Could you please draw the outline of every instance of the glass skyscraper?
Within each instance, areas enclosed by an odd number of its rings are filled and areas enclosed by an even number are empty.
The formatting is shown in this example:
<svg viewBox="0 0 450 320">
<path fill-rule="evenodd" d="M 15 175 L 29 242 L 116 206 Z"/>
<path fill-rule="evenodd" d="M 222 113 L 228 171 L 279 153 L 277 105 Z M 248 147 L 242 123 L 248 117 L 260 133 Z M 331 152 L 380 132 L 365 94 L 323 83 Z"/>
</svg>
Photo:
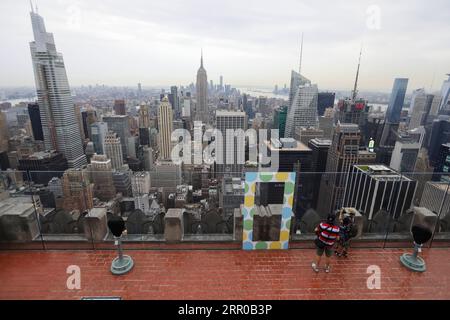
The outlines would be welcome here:
<svg viewBox="0 0 450 320">
<path fill-rule="evenodd" d="M 400 123 L 400 117 L 403 106 L 408 83 L 408 78 L 396 78 L 394 82 L 393 88 L 391 94 L 386 115 L 386 119 L 388 123 Z"/>
<path fill-rule="evenodd" d="M 33 11 L 30 12 L 34 37 L 34 41 L 30 43 L 30 47 L 34 71 L 37 94 L 42 126 L 45 148 L 48 150 L 56 150 L 64 154 L 70 168 L 79 168 L 87 163 L 86 157 L 83 150 L 80 128 L 79 128 L 62 55 L 56 51 L 53 34 L 46 32 L 44 21 L 40 15 Z"/>
</svg>

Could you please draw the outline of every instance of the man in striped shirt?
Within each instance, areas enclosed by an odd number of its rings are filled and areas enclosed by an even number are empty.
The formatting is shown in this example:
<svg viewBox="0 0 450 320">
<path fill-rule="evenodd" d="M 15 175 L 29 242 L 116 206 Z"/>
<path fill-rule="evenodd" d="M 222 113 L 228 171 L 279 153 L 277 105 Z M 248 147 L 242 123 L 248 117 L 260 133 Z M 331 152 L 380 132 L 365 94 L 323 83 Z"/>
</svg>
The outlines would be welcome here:
<svg viewBox="0 0 450 320">
<path fill-rule="evenodd" d="M 330 258 L 333 254 L 333 247 L 336 241 L 339 240 L 339 226 L 335 225 L 336 214 L 332 213 L 328 215 L 326 222 L 322 222 L 317 226 L 315 230 L 317 237 L 315 240 L 316 250 L 316 256 L 315 260 L 312 264 L 312 267 L 315 272 L 319 272 L 319 265 L 324 251 L 326 256 L 325 261 L 325 272 L 329 273 L 330 269 Z"/>
</svg>

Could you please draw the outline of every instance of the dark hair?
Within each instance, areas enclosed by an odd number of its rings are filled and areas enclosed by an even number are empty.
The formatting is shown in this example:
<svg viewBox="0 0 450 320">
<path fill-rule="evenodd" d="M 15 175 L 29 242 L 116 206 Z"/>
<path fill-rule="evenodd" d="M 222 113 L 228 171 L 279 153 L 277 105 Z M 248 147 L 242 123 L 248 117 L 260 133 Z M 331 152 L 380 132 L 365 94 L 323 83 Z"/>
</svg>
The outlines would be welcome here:
<svg viewBox="0 0 450 320">
<path fill-rule="evenodd" d="M 336 219 L 336 215 L 334 213 L 330 213 L 327 217 L 327 222 L 330 223 L 334 223 L 335 219 Z"/>
</svg>

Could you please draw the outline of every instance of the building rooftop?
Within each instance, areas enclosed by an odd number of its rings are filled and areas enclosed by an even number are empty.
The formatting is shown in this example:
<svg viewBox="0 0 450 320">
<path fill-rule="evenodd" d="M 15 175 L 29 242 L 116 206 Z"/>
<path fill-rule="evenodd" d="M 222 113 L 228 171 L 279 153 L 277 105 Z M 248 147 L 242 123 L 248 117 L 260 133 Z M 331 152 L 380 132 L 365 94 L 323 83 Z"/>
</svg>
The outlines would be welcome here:
<svg viewBox="0 0 450 320">
<path fill-rule="evenodd" d="M 330 139 L 320 138 L 313 138 L 315 139 L 311 139 L 310 142 L 311 143 L 318 146 L 331 146 L 332 142 Z"/>
<path fill-rule="evenodd" d="M 30 197 L 15 197 L 11 198 L 7 198 L 0 201 L 0 216 L 2 216 L 6 214 L 11 215 L 21 215 L 31 210 L 34 212 L 34 207 Z"/>
<path fill-rule="evenodd" d="M 244 116 L 246 115 L 245 112 L 241 111 L 222 110 L 217 110 L 216 112 L 216 116 Z"/>
<path fill-rule="evenodd" d="M 27 157 L 28 160 L 38 160 L 47 159 L 55 156 L 60 154 L 55 150 L 49 150 L 45 151 L 41 151 L 35 152 Z"/>
<path fill-rule="evenodd" d="M 291 138 L 284 138 L 280 139 L 271 139 L 270 141 L 266 140 L 265 142 L 269 149 L 272 150 L 280 150 L 284 152 L 289 151 L 312 151 L 311 149 L 301 142 Z"/>
<path fill-rule="evenodd" d="M 355 167 L 364 172 L 370 175 L 373 179 L 386 181 L 399 180 L 408 181 L 412 181 L 411 179 L 405 176 L 400 174 L 394 170 L 384 165 L 355 165 Z"/>
</svg>

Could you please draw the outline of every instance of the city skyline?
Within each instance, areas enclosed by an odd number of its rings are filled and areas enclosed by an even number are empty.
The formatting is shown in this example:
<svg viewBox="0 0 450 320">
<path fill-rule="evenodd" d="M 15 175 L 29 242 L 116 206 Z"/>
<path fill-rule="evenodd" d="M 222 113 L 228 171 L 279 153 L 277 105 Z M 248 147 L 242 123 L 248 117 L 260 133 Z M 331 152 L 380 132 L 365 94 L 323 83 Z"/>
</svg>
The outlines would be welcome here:
<svg viewBox="0 0 450 320">
<path fill-rule="evenodd" d="M 106 6 L 98 2 L 66 1 L 51 2 L 41 0 L 35 1 L 49 28 L 55 35 L 59 50 L 64 53 L 70 82 L 72 86 L 100 83 L 108 85 L 134 85 L 139 82 L 146 86 L 194 83 L 200 48 L 203 49 L 210 79 L 217 83 L 221 74 L 225 82 L 237 86 L 270 86 L 288 84 L 290 71 L 297 69 L 300 52 L 300 34 L 304 31 L 304 43 L 302 73 L 322 88 L 344 90 L 352 87 L 361 41 L 363 49 L 359 87 L 363 90 L 389 91 L 395 77 L 409 77 L 411 90 L 422 87 L 429 91 L 439 90 L 446 73 L 450 71 L 450 62 L 444 58 L 450 54 L 450 47 L 445 40 L 448 27 L 444 13 L 449 6 L 444 0 L 425 4 L 400 2 L 395 4 L 380 0 L 375 7 L 365 1 L 349 4 L 312 4 L 308 1 L 297 3 L 286 1 L 272 9 L 267 2 L 250 2 L 241 13 L 235 4 L 221 4 L 221 10 L 210 10 L 212 5 L 202 1 L 186 4 L 175 1 L 165 5 L 136 1 L 136 5 L 125 8 L 118 3 Z M 0 86 L 32 86 L 33 76 L 29 71 L 30 63 L 26 46 L 31 35 L 25 13 L 31 10 L 28 1 L 19 2 L 5 1 L 3 5 L 0 33 L 6 41 L 5 46 L 10 49 L 3 52 L 1 69 L 10 75 L 7 81 L 3 78 Z M 354 17 L 351 23 L 340 18 L 340 13 Z M 377 15 L 377 9 L 380 17 L 379 25 L 369 19 Z M 427 12 L 433 13 L 433 23 L 429 23 Z M 192 11 L 200 6 L 205 12 Z"/>
</svg>

